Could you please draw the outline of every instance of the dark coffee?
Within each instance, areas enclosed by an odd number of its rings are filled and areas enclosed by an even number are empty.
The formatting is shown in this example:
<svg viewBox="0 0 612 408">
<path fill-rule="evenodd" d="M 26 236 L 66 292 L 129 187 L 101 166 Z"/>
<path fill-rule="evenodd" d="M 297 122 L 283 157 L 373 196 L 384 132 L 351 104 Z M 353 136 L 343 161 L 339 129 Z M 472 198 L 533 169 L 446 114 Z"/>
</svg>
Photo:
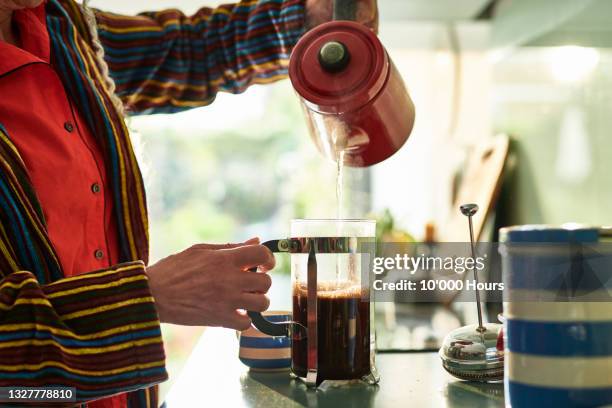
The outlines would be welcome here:
<svg viewBox="0 0 612 408">
<path fill-rule="evenodd" d="M 369 302 L 363 300 L 359 288 L 350 288 L 332 291 L 319 289 L 317 306 L 318 336 L 318 382 L 325 380 L 335 380 L 358 379 L 370 373 L 370 307 Z M 295 332 L 292 339 L 292 372 L 301 377 L 305 377 L 307 373 L 307 339 L 303 332 Z M 293 320 L 307 327 L 307 305 L 306 288 L 302 286 L 294 289 L 293 302 Z"/>
</svg>

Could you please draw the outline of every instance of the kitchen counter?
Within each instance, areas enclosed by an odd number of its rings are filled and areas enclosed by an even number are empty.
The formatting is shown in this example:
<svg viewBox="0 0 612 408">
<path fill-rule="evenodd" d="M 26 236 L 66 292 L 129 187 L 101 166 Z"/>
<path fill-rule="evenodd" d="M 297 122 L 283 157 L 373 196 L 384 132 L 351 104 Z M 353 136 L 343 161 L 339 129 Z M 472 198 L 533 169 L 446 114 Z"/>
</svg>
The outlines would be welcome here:
<svg viewBox="0 0 612 408">
<path fill-rule="evenodd" d="M 234 332 L 222 329 L 212 328 L 206 330 L 198 342 L 184 368 L 166 396 L 167 408 L 186 407 L 264 407 L 268 408 L 301 407 L 361 407 L 394 408 L 402 406 L 419 407 L 504 407 L 503 384 L 481 384 L 458 381 L 444 371 L 436 352 L 413 352 L 381 353 L 377 354 L 377 365 L 381 375 L 381 382 L 377 387 L 358 384 L 335 388 L 321 388 L 317 391 L 309 390 L 301 382 L 291 379 L 288 372 L 272 373 L 251 372 L 237 359 L 238 343 Z"/>
</svg>

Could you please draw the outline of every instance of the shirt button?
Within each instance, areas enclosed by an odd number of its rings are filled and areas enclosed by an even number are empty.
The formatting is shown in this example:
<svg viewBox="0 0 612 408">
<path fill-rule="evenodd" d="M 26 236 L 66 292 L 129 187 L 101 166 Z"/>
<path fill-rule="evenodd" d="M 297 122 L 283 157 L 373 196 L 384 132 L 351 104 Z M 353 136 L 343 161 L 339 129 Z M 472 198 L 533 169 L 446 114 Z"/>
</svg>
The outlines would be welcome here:
<svg viewBox="0 0 612 408">
<path fill-rule="evenodd" d="M 69 121 L 68 121 L 64 123 L 64 127 L 66 131 L 71 132 L 74 130 L 74 125 Z"/>
<path fill-rule="evenodd" d="M 104 252 L 100 249 L 97 249 L 94 253 L 94 255 L 97 260 L 101 260 L 104 256 Z"/>
<path fill-rule="evenodd" d="M 99 183 L 96 182 L 91 185 L 91 191 L 95 194 L 99 193 L 101 191 L 101 187 L 100 187 Z"/>
</svg>

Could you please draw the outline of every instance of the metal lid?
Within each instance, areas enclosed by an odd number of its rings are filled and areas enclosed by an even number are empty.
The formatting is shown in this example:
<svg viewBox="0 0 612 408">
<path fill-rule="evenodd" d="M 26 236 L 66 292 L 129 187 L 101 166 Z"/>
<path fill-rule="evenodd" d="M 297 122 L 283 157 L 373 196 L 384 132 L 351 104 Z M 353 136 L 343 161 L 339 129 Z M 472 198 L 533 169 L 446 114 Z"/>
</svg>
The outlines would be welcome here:
<svg viewBox="0 0 612 408">
<path fill-rule="evenodd" d="M 333 21 L 321 25 L 306 33 L 295 46 L 290 59 L 289 73 L 292 84 L 298 93 L 314 110 L 326 113 L 341 113 L 357 109 L 367 103 L 378 94 L 385 82 L 389 69 L 389 61 L 383 46 L 375 34 L 369 29 L 361 24 L 349 21 Z"/>
<path fill-rule="evenodd" d="M 449 333 L 445 338 L 439 352 L 443 366 L 449 373 L 458 378 L 465 380 L 486 382 L 503 380 L 504 367 L 504 351 L 500 344 L 499 340 L 502 330 L 502 325 L 497 323 L 484 323 L 485 330 L 480 331 L 477 325 L 472 325 L 460 327 Z"/>
<path fill-rule="evenodd" d="M 599 241 L 600 229 L 594 227 L 590 227 L 573 224 L 567 224 L 559 227 L 544 225 L 524 225 L 500 228 L 500 242 L 509 243 L 535 242 L 540 243 L 564 243 L 568 242 L 585 243 L 594 243 Z"/>
</svg>

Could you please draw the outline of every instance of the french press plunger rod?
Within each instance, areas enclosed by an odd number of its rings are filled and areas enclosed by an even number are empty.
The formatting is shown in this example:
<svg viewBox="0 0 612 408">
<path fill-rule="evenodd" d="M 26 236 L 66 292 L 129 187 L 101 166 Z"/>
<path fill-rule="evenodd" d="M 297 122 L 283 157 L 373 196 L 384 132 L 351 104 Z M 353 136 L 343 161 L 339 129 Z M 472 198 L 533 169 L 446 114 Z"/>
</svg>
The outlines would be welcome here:
<svg viewBox="0 0 612 408">
<path fill-rule="evenodd" d="M 476 286 L 476 303 L 478 315 L 478 325 L 470 325 L 457 328 L 447 335 L 439 352 L 443 366 L 451 375 L 463 380 L 483 382 L 494 382 L 503 380 L 504 364 L 504 357 L 503 350 L 497 350 L 497 339 L 503 327 L 498 323 L 483 323 L 481 302 L 478 288 L 478 275 L 474 262 L 473 275 Z M 476 259 L 472 218 L 478 210 L 478 206 L 474 204 L 465 204 L 460 207 L 460 212 L 468 218 L 471 252 L 473 259 Z"/>
<path fill-rule="evenodd" d="M 474 242 L 473 226 L 473 222 L 472 218 L 478 210 L 478 204 L 465 204 L 460 206 L 460 210 L 462 214 L 468 217 L 469 229 L 471 251 L 472 259 L 476 259 L 475 247 Z M 476 289 L 475 292 L 478 320 L 478 325 L 477 330 L 481 332 L 486 330 L 483 325 L 482 316 L 482 308 L 479 291 Z M 473 271 L 473 275 L 476 286 L 477 289 L 478 286 L 478 274 L 476 269 L 474 266 Z"/>
</svg>

